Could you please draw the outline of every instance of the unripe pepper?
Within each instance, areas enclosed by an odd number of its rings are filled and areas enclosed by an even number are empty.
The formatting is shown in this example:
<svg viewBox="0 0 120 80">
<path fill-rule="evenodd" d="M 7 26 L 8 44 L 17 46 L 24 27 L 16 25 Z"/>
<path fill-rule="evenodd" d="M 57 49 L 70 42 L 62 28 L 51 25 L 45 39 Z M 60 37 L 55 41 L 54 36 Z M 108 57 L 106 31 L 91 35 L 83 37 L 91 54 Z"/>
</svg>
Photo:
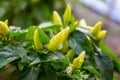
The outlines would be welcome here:
<svg viewBox="0 0 120 80">
<path fill-rule="evenodd" d="M 82 51 L 79 55 L 79 56 L 74 59 L 73 62 L 73 69 L 77 69 L 81 68 L 82 65 L 84 61 L 85 55 L 85 51 Z"/>
<path fill-rule="evenodd" d="M 7 18 L 4 22 L 7 26 L 8 24 L 8 20 Z"/>
<path fill-rule="evenodd" d="M 82 18 L 79 22 L 79 26 L 81 26 L 87 28 L 87 24 L 85 20 L 83 19 Z"/>
<path fill-rule="evenodd" d="M 79 22 L 77 21 L 76 21 L 72 24 L 71 28 L 71 32 L 75 30 L 77 26 L 78 27 L 79 26 Z"/>
<path fill-rule="evenodd" d="M 55 51 L 58 47 L 59 45 L 66 41 L 67 38 L 69 34 L 70 30 L 70 29 L 71 28 L 67 27 L 61 31 L 53 37 L 50 41 L 48 45 L 48 49 L 52 51 Z"/>
<path fill-rule="evenodd" d="M 63 16 L 64 24 L 64 25 L 68 24 L 69 20 L 70 22 L 71 14 L 71 8 L 69 4 L 67 4 L 66 9 Z"/>
<path fill-rule="evenodd" d="M 73 58 L 75 54 L 75 53 L 72 49 L 68 51 L 66 55 L 70 60 L 70 62 Z"/>
<path fill-rule="evenodd" d="M 75 27 L 79 26 L 79 22 L 77 21 L 76 20 L 73 24 L 74 28 Z"/>
<path fill-rule="evenodd" d="M 62 23 L 61 19 L 59 15 L 55 10 L 53 13 L 53 22 L 56 24 L 62 25 Z"/>
<path fill-rule="evenodd" d="M 100 41 L 102 41 L 104 38 L 107 32 L 106 30 L 103 30 L 99 32 L 97 36 L 97 40 Z"/>
<path fill-rule="evenodd" d="M 70 27 L 66 27 L 66 28 L 61 31 L 61 32 L 64 31 L 64 34 L 62 42 L 63 43 L 66 41 L 69 35 L 70 31 Z"/>
<path fill-rule="evenodd" d="M 8 24 L 3 23 L 5 22 L 0 21 L 0 33 L 4 35 L 8 35 L 8 34 L 10 31 L 7 25 Z"/>
<path fill-rule="evenodd" d="M 36 29 L 34 32 L 33 40 L 34 42 L 34 47 L 36 50 L 40 50 L 43 49 L 43 46 L 39 38 L 39 29 Z"/>
<path fill-rule="evenodd" d="M 101 29 L 102 23 L 100 20 L 98 23 L 97 22 L 93 28 L 92 33 L 95 37 L 97 37 L 98 34 Z"/>
<path fill-rule="evenodd" d="M 68 51 L 69 47 L 69 46 L 66 41 L 64 42 L 63 43 L 63 47 L 62 52 L 65 53 Z"/>
</svg>

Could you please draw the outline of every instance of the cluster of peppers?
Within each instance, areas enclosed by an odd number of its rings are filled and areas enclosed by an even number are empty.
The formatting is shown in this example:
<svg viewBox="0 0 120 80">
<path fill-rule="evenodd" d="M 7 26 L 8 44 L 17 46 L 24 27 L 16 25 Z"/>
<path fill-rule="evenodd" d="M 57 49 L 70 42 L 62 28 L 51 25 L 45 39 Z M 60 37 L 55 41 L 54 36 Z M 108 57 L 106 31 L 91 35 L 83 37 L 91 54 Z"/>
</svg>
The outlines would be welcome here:
<svg viewBox="0 0 120 80">
<path fill-rule="evenodd" d="M 84 61 L 85 55 L 85 51 L 83 51 L 77 56 L 79 57 L 77 57 L 73 59 L 73 58 L 75 54 L 75 53 L 71 48 L 70 50 L 66 49 L 70 46 L 67 45 L 67 41 L 66 43 L 68 37 L 70 33 L 71 31 L 72 33 L 72 28 L 68 26 L 69 22 L 71 18 L 71 9 L 69 4 L 68 6 L 67 4 L 66 9 L 63 16 L 63 22 L 62 20 L 58 13 L 55 10 L 53 13 L 53 23 L 61 26 L 61 31 L 58 33 L 53 37 L 52 38 L 49 42 L 47 46 L 47 50 L 48 49 L 51 51 L 56 51 L 61 44 L 63 47 L 63 53 L 66 52 L 66 56 L 70 59 L 71 62 L 72 60 L 72 64 L 70 64 L 69 68 L 68 66 L 69 70 L 68 68 L 67 73 L 70 73 L 71 75 L 72 71 L 80 69 Z M 106 34 L 106 32 L 108 31 L 104 30 L 101 31 L 102 22 L 99 22 L 94 25 L 94 27 L 88 26 L 85 20 L 83 19 L 82 18 L 79 22 L 77 21 L 73 23 L 73 27 L 76 28 L 77 26 L 81 26 L 89 30 L 96 38 L 98 42 L 101 42 L 104 38 Z M 34 49 L 39 50 L 43 49 L 43 46 L 41 42 L 38 38 L 39 34 L 38 29 L 37 28 L 34 33 L 33 42 L 34 40 Z"/>
<path fill-rule="evenodd" d="M 70 59 L 70 62 L 72 59 L 72 62 L 70 66 L 72 68 L 71 72 L 70 69 L 66 71 L 71 73 L 73 70 L 80 69 L 84 61 L 85 55 L 85 51 L 83 51 L 78 55 L 79 56 L 73 59 L 73 57 L 75 53 L 72 49 L 68 50 L 66 49 L 70 46 L 67 45 L 67 39 L 69 35 L 73 28 L 68 26 L 68 24 L 71 18 L 71 9 L 69 4 L 68 4 L 64 13 L 63 20 L 62 22 L 62 20 L 58 13 L 55 10 L 53 13 L 53 20 L 54 24 L 60 25 L 61 27 L 61 31 L 54 36 L 52 38 L 47 45 L 47 49 L 51 51 L 56 51 L 61 44 L 63 47 L 63 52 L 66 52 L 66 56 Z M 101 42 L 104 38 L 106 34 L 107 31 L 103 30 L 101 31 L 102 22 L 98 22 L 98 23 L 93 26 L 95 27 L 88 26 L 85 20 L 83 18 L 82 20 L 74 22 L 73 25 L 74 28 L 78 27 L 76 26 L 81 26 L 85 28 L 91 32 L 96 38 L 98 42 Z M 44 46 L 40 40 L 39 37 L 39 29 L 37 29 L 34 31 L 33 42 L 33 49 L 37 51 L 39 51 L 43 49 L 44 47 Z M 0 37 L 1 41 L 4 40 L 8 39 L 6 37 L 8 34 L 9 36 L 10 31 L 7 25 L 8 24 L 8 20 L 7 20 L 4 22 L 0 21 L 0 32 L 1 36 Z"/>
</svg>

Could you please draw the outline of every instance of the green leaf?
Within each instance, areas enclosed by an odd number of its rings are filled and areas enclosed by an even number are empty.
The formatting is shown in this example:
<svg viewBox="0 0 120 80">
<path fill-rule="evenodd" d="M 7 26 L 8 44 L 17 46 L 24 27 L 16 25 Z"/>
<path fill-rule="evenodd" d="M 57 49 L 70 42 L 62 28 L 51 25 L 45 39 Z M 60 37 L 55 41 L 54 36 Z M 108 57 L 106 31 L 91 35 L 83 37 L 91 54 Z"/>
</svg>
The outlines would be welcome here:
<svg viewBox="0 0 120 80">
<path fill-rule="evenodd" d="M 120 62 L 119 58 L 115 53 L 110 50 L 110 49 L 105 43 L 101 42 L 99 45 L 99 46 L 102 50 L 104 52 L 110 56 L 113 60 L 114 66 L 115 71 L 119 73 L 120 73 Z"/>
<path fill-rule="evenodd" d="M 12 53 L 13 51 L 16 55 L 17 54 L 22 58 L 26 58 L 27 54 L 26 50 L 24 49 L 22 45 L 19 45 L 15 46 L 10 46 L 10 48 L 13 48 Z"/>
<path fill-rule="evenodd" d="M 41 57 L 39 58 L 41 61 L 40 60 L 41 64 L 41 71 L 39 75 L 40 75 L 39 78 L 39 80 L 59 80 L 57 79 L 64 80 L 60 78 L 62 77 L 58 78 L 60 75 L 60 73 L 64 71 L 69 64 L 69 59 L 62 54 L 57 52 L 52 53 L 54 52 L 50 52 L 44 55 L 43 54 L 41 55 L 42 54 L 38 55 Z M 36 62 L 38 61 L 37 59 Z M 48 55 L 50 56 L 47 56 Z"/>
<path fill-rule="evenodd" d="M 85 50 L 87 54 L 91 55 L 93 53 L 93 49 L 91 44 L 86 37 L 85 34 L 81 33 L 83 32 L 76 31 L 75 32 L 70 35 L 72 36 L 69 36 L 68 41 L 68 45 L 79 55 L 80 52 L 84 50 Z"/>
<path fill-rule="evenodd" d="M 0 68 L 1 68 L 14 61 L 19 58 L 24 58 L 26 56 L 26 52 L 24 48 L 22 46 L 18 45 L 19 46 L 13 46 L 9 45 L 7 46 L 6 46 L 0 49 Z"/>
<path fill-rule="evenodd" d="M 61 26 L 62 25 L 49 25 L 51 26 L 47 26 L 43 28 L 40 28 L 44 31 L 59 31 Z"/>
<path fill-rule="evenodd" d="M 79 27 L 76 28 L 76 29 L 81 32 L 85 34 L 90 36 L 92 39 L 96 40 L 96 39 L 92 34 L 90 31 L 85 28 L 81 26 Z"/>
<path fill-rule="evenodd" d="M 30 66 L 37 64 L 41 62 L 39 58 L 40 57 L 36 58 L 35 60 L 32 60 L 34 61 L 30 63 Z"/>
<path fill-rule="evenodd" d="M 66 56 L 61 53 L 57 52 L 49 52 L 46 54 L 39 54 L 39 58 L 37 58 L 31 63 L 30 64 L 30 65 L 34 65 L 42 62 L 49 62 L 59 60 L 65 61 L 63 62 L 68 63 L 69 61 L 69 60 Z"/>
<path fill-rule="evenodd" d="M 42 80 L 56 80 L 57 75 L 56 77 L 56 71 L 51 64 L 53 63 L 52 62 L 43 64 L 41 64 L 45 66 L 43 68 L 41 65 L 41 70 L 39 76 L 39 78 L 37 79 Z"/>
<path fill-rule="evenodd" d="M 0 60 L 0 68 L 1 68 L 14 61 L 19 58 L 15 56 L 16 57 L 12 56 L 9 58 L 10 57 L 5 58 L 5 57 L 1 59 Z M 0 54 L 0 58 L 3 57 L 3 54 Z M 5 56 L 6 56 L 6 55 L 5 54 Z"/>
<path fill-rule="evenodd" d="M 102 80 L 112 80 L 113 78 L 113 69 L 114 71 L 113 67 L 113 63 L 110 57 L 105 53 L 101 52 L 102 53 L 97 54 L 99 53 L 95 53 L 95 61 L 102 76 Z"/>
<path fill-rule="evenodd" d="M 62 54 L 57 52 L 56 53 L 50 52 L 46 53 L 48 54 L 40 54 L 39 57 L 41 61 L 41 62 L 45 62 L 52 61 L 62 58 L 66 58 L 67 57 Z"/>
<path fill-rule="evenodd" d="M 39 79 L 40 80 L 56 80 L 55 77 L 56 79 L 56 75 L 52 73 L 47 74 L 49 73 L 45 74 L 41 73 Z"/>
<path fill-rule="evenodd" d="M 38 68 L 34 67 L 35 68 L 32 68 L 28 70 L 27 70 L 17 79 L 20 80 L 36 80 L 39 74 L 40 68 L 39 70 L 39 66 Z"/>
<path fill-rule="evenodd" d="M 11 34 L 9 35 L 10 39 L 13 39 L 17 41 L 21 41 L 21 42 L 26 40 L 25 35 L 26 37 L 26 32 L 22 32 L 18 31 L 20 32 L 15 31 L 14 33 L 13 31 L 9 33 Z"/>
<path fill-rule="evenodd" d="M 80 52 L 84 50 L 83 49 L 73 37 L 69 37 L 68 42 L 69 46 L 79 55 Z M 73 43 L 74 43 L 74 44 L 73 45 Z"/>
<path fill-rule="evenodd" d="M 83 78 L 81 76 L 81 72 L 79 71 L 75 71 L 73 75 L 69 76 L 73 79 L 78 80 L 83 80 Z"/>
<path fill-rule="evenodd" d="M 27 39 L 25 38 L 26 34 L 25 32 L 23 33 L 16 32 L 18 33 L 14 33 L 17 34 L 15 37 L 16 40 L 21 41 L 25 41 Z"/>
<path fill-rule="evenodd" d="M 31 40 L 33 40 L 34 31 L 38 28 L 35 26 L 31 26 L 31 28 L 30 26 L 26 35 L 26 39 L 29 40 L 33 41 Z"/>
<path fill-rule="evenodd" d="M 39 75 L 40 75 L 39 78 L 39 80 L 69 80 L 65 78 L 65 76 L 62 75 L 64 75 L 63 73 L 66 68 L 69 64 L 69 62 L 66 63 L 67 60 L 63 59 L 57 59 L 59 60 L 55 60 L 50 62 L 41 63 L 41 71 Z M 43 64 L 43 68 L 42 66 Z M 66 75 L 65 73 L 66 76 L 68 75 Z"/>
<path fill-rule="evenodd" d="M 113 59 L 117 61 L 119 60 L 118 56 L 110 50 L 110 48 L 104 43 L 102 41 L 99 45 L 99 46 L 102 50 L 104 52 L 107 54 Z"/>
<path fill-rule="evenodd" d="M 10 31 L 14 32 L 18 32 L 21 31 L 21 27 L 13 26 L 9 26 Z"/>
<path fill-rule="evenodd" d="M 77 21 L 74 15 L 72 13 L 71 15 L 70 22 L 73 23 L 76 21 Z"/>
<path fill-rule="evenodd" d="M 101 79 L 101 75 L 96 69 L 91 66 L 83 66 L 83 69 L 87 70 L 95 75 L 100 79 Z"/>
<path fill-rule="evenodd" d="M 39 29 L 39 37 L 41 42 L 44 43 L 48 43 L 50 39 L 45 33 L 43 30 Z"/>
<path fill-rule="evenodd" d="M 113 61 L 115 71 L 119 73 L 120 73 L 120 60 L 118 61 Z"/>
</svg>

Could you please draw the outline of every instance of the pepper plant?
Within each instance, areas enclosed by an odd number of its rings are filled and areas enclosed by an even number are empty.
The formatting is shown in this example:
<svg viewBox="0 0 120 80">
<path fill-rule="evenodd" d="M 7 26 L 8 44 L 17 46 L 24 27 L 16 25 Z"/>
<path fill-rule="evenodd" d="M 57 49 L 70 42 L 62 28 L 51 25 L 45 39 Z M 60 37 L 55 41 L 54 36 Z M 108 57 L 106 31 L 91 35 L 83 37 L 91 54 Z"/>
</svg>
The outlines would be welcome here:
<svg viewBox="0 0 120 80">
<path fill-rule="evenodd" d="M 59 15 L 55 10 L 53 13 L 53 21 L 48 23 L 42 23 L 38 26 L 30 26 L 28 29 L 22 30 L 20 28 L 13 26 L 8 27 L 8 19 L 4 22 L 0 20 L 0 71 L 2 72 L 7 71 L 10 73 L 8 77 L 7 75 L 7 80 L 98 80 L 96 79 L 103 80 L 113 80 L 114 73 L 120 73 L 120 63 L 119 59 L 108 47 L 103 41 L 104 38 L 107 32 L 106 30 L 101 30 L 102 22 L 100 22 L 96 23 L 93 27 L 87 25 L 87 24 L 84 19 L 77 21 L 71 13 L 71 9 L 69 4 L 68 4 L 62 18 Z"/>
</svg>

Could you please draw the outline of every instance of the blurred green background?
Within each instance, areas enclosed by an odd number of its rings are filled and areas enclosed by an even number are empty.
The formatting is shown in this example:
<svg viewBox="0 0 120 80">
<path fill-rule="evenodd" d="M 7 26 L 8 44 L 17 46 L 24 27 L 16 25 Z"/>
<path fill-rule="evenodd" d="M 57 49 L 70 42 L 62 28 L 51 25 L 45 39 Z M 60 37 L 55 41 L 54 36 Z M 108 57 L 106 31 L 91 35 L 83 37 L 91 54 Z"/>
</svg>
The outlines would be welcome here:
<svg viewBox="0 0 120 80">
<path fill-rule="evenodd" d="M 63 0 L 0 0 L 0 20 L 3 20 L 8 19 L 9 21 L 9 25 L 19 26 L 23 28 L 26 28 L 30 26 L 31 25 L 38 25 L 39 23 L 51 20 L 52 16 L 52 14 L 53 10 L 57 10 L 59 13 L 63 13 L 63 11 L 65 7 L 65 1 Z"/>
</svg>

